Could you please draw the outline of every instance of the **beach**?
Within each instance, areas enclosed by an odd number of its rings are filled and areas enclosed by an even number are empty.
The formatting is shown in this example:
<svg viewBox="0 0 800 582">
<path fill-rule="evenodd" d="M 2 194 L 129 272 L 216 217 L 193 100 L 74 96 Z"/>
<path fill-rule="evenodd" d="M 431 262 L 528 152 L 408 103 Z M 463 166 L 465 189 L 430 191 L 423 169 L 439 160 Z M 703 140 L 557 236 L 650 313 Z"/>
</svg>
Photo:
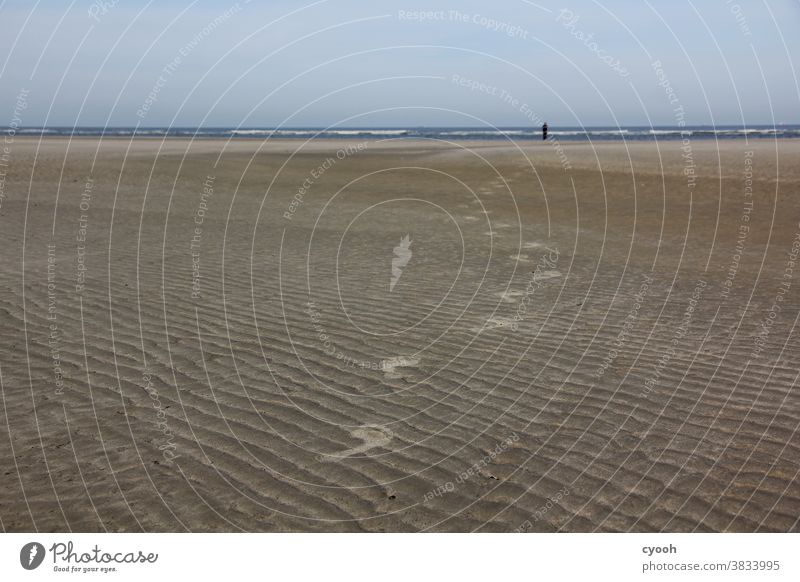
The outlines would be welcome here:
<svg viewBox="0 0 800 582">
<path fill-rule="evenodd" d="M 800 506 L 800 394 L 797 390 L 800 296 L 800 139 L 765 139 L 581 142 L 299 139 L 295 140 L 17 137 L 7 147 L 0 185 L 0 376 L 5 437 L 0 440 L 0 514 L 4 531 L 151 531 L 382 532 L 799 531 Z"/>
</svg>

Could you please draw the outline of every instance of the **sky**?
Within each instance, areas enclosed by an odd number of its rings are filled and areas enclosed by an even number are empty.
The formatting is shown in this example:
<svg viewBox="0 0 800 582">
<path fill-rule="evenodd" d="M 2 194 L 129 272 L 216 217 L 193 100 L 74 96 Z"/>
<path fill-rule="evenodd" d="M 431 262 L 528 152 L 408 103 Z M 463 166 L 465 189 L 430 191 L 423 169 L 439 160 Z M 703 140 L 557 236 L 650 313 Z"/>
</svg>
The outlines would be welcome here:
<svg viewBox="0 0 800 582">
<path fill-rule="evenodd" d="M 577 0 L 571 1 L 487 0 L 316 0 L 224 1 L 196 0 L 0 0 L 0 126 L 81 126 L 206 127 L 527 126 L 547 120 L 551 126 L 710 125 L 800 124 L 800 0 Z"/>
</svg>

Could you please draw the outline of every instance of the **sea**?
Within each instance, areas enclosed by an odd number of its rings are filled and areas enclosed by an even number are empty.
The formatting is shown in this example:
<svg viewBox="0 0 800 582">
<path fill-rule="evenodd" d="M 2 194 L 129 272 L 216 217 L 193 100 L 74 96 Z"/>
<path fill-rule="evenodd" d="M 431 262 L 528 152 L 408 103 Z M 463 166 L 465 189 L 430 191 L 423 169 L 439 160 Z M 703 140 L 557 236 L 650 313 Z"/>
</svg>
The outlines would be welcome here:
<svg viewBox="0 0 800 582">
<path fill-rule="evenodd" d="M 337 127 L 333 128 L 291 127 L 270 128 L 256 127 L 45 127 L 4 128 L 2 132 L 8 134 L 40 136 L 177 137 L 209 138 L 264 139 L 424 139 L 449 141 L 462 140 L 542 140 L 541 127 L 489 127 L 381 127 L 359 128 Z M 690 139 L 767 139 L 800 138 L 800 125 L 752 126 L 691 126 L 679 127 L 673 126 L 647 127 L 641 126 L 619 127 L 559 127 L 552 124 L 549 128 L 549 138 L 561 141 L 593 141 L 606 140 L 629 141 L 653 141 Z"/>
</svg>

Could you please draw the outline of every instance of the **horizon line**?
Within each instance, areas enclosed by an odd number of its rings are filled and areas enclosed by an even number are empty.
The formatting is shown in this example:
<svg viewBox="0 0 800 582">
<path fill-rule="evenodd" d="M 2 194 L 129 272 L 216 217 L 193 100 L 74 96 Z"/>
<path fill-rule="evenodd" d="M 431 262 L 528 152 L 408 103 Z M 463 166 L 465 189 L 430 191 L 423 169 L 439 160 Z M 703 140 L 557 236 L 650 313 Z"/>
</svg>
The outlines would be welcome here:
<svg viewBox="0 0 800 582">
<path fill-rule="evenodd" d="M 113 129 L 117 128 L 132 129 L 249 129 L 269 130 L 274 129 L 322 130 L 397 129 L 472 129 L 541 128 L 541 125 L 524 124 L 518 125 L 379 125 L 350 126 L 322 125 L 167 125 L 70 125 L 50 124 L 46 125 L 0 126 L 2 130 L 13 129 L 17 130 L 78 128 L 91 129 Z M 758 126 L 763 127 L 800 126 L 800 121 L 796 122 L 758 123 L 743 124 L 739 123 L 695 124 L 629 124 L 607 125 L 559 125 L 547 122 L 551 130 L 555 127 L 571 129 L 614 128 L 715 128 L 728 127 L 745 128 Z"/>
</svg>

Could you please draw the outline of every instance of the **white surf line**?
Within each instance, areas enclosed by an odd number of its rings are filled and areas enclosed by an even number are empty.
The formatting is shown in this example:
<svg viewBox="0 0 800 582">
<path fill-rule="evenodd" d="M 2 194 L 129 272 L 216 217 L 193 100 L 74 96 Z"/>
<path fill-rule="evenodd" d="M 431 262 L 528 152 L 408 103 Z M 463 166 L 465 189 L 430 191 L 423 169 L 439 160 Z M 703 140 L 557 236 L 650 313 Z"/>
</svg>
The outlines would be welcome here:
<svg viewBox="0 0 800 582">
<path fill-rule="evenodd" d="M 377 425 L 367 425 L 365 426 L 356 428 L 349 431 L 352 437 L 362 440 L 364 444 L 336 453 L 320 455 L 316 458 L 323 463 L 335 459 L 342 459 L 361 454 L 378 447 L 384 447 L 389 444 L 393 437 L 393 432 L 386 427 Z"/>
</svg>

